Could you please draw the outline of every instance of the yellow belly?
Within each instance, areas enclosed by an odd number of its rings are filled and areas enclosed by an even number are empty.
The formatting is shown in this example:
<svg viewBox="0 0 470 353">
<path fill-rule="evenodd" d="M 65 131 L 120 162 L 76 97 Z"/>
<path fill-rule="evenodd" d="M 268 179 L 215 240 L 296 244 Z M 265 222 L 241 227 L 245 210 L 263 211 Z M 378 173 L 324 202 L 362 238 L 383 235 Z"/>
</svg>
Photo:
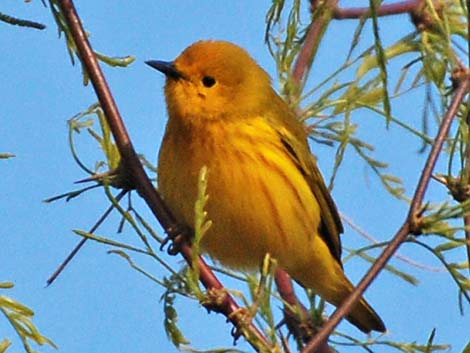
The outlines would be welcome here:
<svg viewBox="0 0 470 353">
<path fill-rule="evenodd" d="M 260 120 L 260 124 L 250 124 L 233 128 L 229 125 L 205 127 L 205 133 L 186 136 L 174 134 L 169 126 L 161 151 L 159 161 L 159 188 L 167 204 L 178 219 L 182 220 L 191 228 L 194 223 L 194 203 L 196 199 L 198 173 L 204 164 L 208 167 L 208 191 L 209 198 L 206 208 L 209 218 L 213 223 L 202 242 L 203 249 L 212 257 L 226 266 L 243 269 L 258 268 L 266 253 L 270 253 L 285 269 L 301 267 L 315 258 L 325 259 L 325 251 L 329 251 L 317 233 L 320 221 L 320 212 L 318 204 L 302 174 L 285 151 L 275 131 Z"/>
</svg>

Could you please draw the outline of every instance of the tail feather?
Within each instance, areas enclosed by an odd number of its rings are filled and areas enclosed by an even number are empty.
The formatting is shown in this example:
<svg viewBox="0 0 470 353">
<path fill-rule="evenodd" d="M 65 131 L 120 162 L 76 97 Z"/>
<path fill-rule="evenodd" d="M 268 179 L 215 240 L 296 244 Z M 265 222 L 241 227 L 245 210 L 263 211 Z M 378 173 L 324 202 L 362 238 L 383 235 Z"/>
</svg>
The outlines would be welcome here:
<svg viewBox="0 0 470 353">
<path fill-rule="evenodd" d="M 354 288 L 353 284 L 348 280 L 338 263 L 334 262 L 331 270 L 318 271 L 319 267 L 310 267 L 310 269 L 315 268 L 316 271 L 312 271 L 299 270 L 295 272 L 294 278 L 305 287 L 310 288 L 321 297 L 328 302 L 336 306 L 340 306 L 349 295 L 353 292 Z M 372 331 L 385 332 L 386 330 L 384 323 L 379 316 L 363 297 L 354 305 L 346 319 L 362 331 L 368 333 Z"/>
<path fill-rule="evenodd" d="M 385 332 L 386 330 L 384 323 L 379 316 L 362 296 L 359 301 L 355 304 L 346 319 L 362 331 L 368 333 L 372 331 Z M 353 292 L 354 288 L 353 284 L 349 281 L 343 273 L 336 278 L 339 279 L 333 291 L 326 291 L 323 293 L 318 293 L 327 301 L 339 307 L 345 299 Z"/>
<path fill-rule="evenodd" d="M 373 330 L 380 332 L 385 332 L 386 328 L 383 322 L 379 316 L 365 300 L 366 299 L 362 298 L 356 304 L 353 308 L 350 313 L 346 318 L 349 321 L 363 332 L 368 333 Z"/>
</svg>

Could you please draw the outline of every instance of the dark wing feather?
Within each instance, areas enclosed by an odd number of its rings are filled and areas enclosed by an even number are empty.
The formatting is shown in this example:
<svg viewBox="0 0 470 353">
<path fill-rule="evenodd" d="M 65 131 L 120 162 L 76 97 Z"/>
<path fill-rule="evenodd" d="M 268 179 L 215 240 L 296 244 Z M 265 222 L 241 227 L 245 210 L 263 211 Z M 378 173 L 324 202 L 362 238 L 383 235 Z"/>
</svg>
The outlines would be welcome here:
<svg viewBox="0 0 470 353">
<path fill-rule="evenodd" d="M 320 235 L 328 246 L 335 259 L 341 264 L 341 246 L 340 233 L 343 233 L 343 227 L 335 204 L 326 186 L 322 176 L 317 166 L 313 156 L 309 155 L 309 161 L 303 161 L 296 151 L 285 137 L 281 135 L 281 140 L 287 152 L 295 162 L 298 168 L 308 183 L 319 205 L 320 209 L 321 224 Z"/>
<path fill-rule="evenodd" d="M 307 140 L 307 136 L 302 124 L 298 120 L 284 101 L 276 94 L 271 103 L 273 108 L 267 118 L 277 132 L 284 147 L 286 152 L 292 159 L 299 170 L 305 178 L 311 190 L 319 205 L 320 209 L 321 225 L 320 224 L 319 234 L 325 242 L 336 260 L 341 266 L 341 244 L 340 235 L 344 230 L 335 204 L 326 186 L 323 178 L 317 166 L 315 158 L 310 151 Z"/>
</svg>

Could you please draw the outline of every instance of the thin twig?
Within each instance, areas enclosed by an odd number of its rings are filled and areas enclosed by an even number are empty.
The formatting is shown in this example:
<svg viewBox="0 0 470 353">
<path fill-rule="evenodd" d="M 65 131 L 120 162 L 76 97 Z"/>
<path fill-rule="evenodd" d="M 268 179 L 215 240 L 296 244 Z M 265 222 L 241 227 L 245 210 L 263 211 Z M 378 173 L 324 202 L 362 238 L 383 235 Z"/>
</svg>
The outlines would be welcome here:
<svg viewBox="0 0 470 353">
<path fill-rule="evenodd" d="M 56 270 L 49 278 L 46 282 L 48 286 L 52 284 L 57 278 L 65 268 L 68 264 L 78 252 L 88 239 L 89 238 L 82 238 L 80 241 L 69 254 L 66 258 L 59 266 Z M 112 203 L 108 208 L 93 226 L 89 231 L 89 233 L 94 233 L 109 215 L 115 206 Z M 116 202 L 119 202 L 122 198 L 129 190 L 122 190 L 115 198 Z"/>
<path fill-rule="evenodd" d="M 0 13 L 0 21 L 2 21 L 9 24 L 14 25 L 42 30 L 43 30 L 47 27 L 45 25 L 34 21 L 29 20 L 21 19 L 7 15 L 1 12 Z"/>
<path fill-rule="evenodd" d="M 442 121 L 436 138 L 424 167 L 414 195 L 406 221 L 397 232 L 390 243 L 376 261 L 354 290 L 342 304 L 337 309 L 318 333 L 301 353 L 310 353 L 315 352 L 322 342 L 328 337 L 344 316 L 348 314 L 353 306 L 360 298 L 366 289 L 384 267 L 388 261 L 393 255 L 409 234 L 419 233 L 419 218 L 424 196 L 437 160 L 447 136 L 451 124 L 470 87 L 470 80 L 466 76 L 458 85 L 450 106 Z"/>
<path fill-rule="evenodd" d="M 173 239 L 178 238 L 182 240 L 178 245 L 180 252 L 188 264 L 192 265 L 192 250 L 188 240 L 190 235 L 182 232 L 175 219 L 166 207 L 145 172 L 126 130 L 116 104 L 95 55 L 88 41 L 88 37 L 83 27 L 72 0 L 58 0 L 70 30 L 83 65 L 86 69 L 106 117 L 122 159 L 137 191 L 147 204 L 164 229 Z M 224 290 L 221 283 L 202 258 L 199 258 L 200 281 L 206 289 L 219 290 L 226 293 L 217 305 L 217 311 L 225 315 L 232 324 L 238 328 L 248 327 L 244 321 L 242 315 L 235 315 L 240 312 L 240 308 L 233 298 Z M 248 324 L 249 331 L 258 340 L 267 347 L 271 347 L 268 339 L 252 324 Z M 256 351 L 260 349 L 253 341 L 248 340 Z"/>
<path fill-rule="evenodd" d="M 402 255 L 397 252 L 394 255 L 395 258 L 400 260 L 406 263 L 411 266 L 427 271 L 432 272 L 444 272 L 446 269 L 439 267 L 432 267 L 416 261 L 409 257 Z M 365 230 L 355 223 L 354 221 L 344 214 L 340 212 L 340 216 L 342 220 L 346 223 L 359 234 L 373 244 L 379 244 L 378 240 L 376 239 L 370 234 Z"/>
</svg>

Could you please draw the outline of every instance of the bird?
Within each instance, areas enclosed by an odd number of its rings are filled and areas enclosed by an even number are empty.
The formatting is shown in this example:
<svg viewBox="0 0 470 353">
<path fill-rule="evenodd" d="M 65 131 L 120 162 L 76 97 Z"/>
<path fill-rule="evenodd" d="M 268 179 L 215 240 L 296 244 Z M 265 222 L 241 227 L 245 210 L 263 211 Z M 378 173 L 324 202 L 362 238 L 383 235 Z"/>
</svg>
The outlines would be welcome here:
<svg viewBox="0 0 470 353">
<path fill-rule="evenodd" d="M 276 259 L 278 265 L 303 287 L 308 288 L 331 304 L 339 306 L 355 288 L 344 273 L 341 257 L 342 252 L 340 235 L 344 230 L 336 207 L 317 165 L 316 157 L 311 153 L 305 128 L 291 108 L 274 90 L 271 78 L 243 48 L 230 42 L 221 40 L 201 40 L 189 46 L 173 61 L 150 60 L 145 63 L 166 75 L 165 91 L 168 119 L 158 158 L 157 187 L 166 205 L 179 222 L 186 227 L 194 229 L 194 207 L 198 193 L 198 176 L 201 168 L 207 167 L 207 200 L 205 211 L 212 224 L 201 240 L 201 250 L 222 265 L 232 269 L 253 271 L 259 268 L 266 254 Z M 386 331 L 383 321 L 365 299 L 361 297 L 346 318 L 363 332 Z"/>
</svg>

